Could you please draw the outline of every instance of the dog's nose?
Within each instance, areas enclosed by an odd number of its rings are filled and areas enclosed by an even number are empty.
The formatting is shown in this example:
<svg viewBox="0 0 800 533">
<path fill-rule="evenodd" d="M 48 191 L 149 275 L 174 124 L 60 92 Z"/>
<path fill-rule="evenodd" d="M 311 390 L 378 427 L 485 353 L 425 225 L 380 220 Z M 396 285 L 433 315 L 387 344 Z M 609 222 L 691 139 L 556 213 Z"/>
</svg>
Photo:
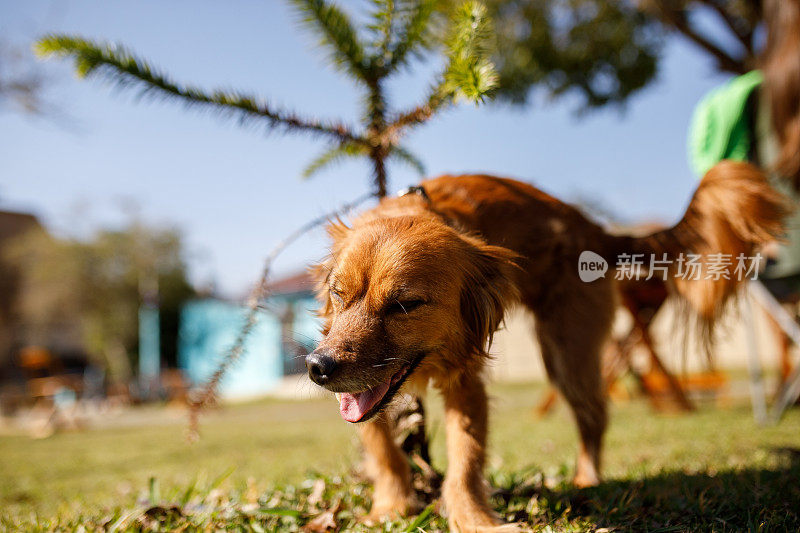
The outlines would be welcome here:
<svg viewBox="0 0 800 533">
<path fill-rule="evenodd" d="M 336 361 L 328 353 L 315 351 L 306 356 L 305 361 L 308 371 L 310 379 L 319 385 L 325 385 L 330 379 L 336 367 Z"/>
</svg>

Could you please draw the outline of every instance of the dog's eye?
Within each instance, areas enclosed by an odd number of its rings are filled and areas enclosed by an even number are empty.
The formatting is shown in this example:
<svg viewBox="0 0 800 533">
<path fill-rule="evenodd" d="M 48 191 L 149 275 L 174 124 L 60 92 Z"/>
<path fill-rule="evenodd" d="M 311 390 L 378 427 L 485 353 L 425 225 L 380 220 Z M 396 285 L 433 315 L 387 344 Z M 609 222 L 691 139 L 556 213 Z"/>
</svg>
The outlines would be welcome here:
<svg viewBox="0 0 800 533">
<path fill-rule="evenodd" d="M 398 314 L 400 313 L 407 314 L 416 309 L 427 303 L 423 300 L 418 299 L 416 300 L 408 300 L 402 301 L 396 300 L 387 307 L 387 314 Z"/>
<path fill-rule="evenodd" d="M 332 288 L 330 290 L 330 294 L 331 296 L 337 303 L 342 304 L 343 302 L 343 297 L 341 293 L 337 290 Z"/>
</svg>

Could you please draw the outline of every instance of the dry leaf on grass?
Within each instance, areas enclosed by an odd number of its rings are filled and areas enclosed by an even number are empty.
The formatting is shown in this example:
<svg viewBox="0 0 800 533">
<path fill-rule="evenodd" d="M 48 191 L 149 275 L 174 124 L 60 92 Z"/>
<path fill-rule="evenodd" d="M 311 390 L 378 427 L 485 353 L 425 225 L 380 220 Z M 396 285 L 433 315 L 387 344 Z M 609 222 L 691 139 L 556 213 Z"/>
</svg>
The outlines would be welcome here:
<svg viewBox="0 0 800 533">
<path fill-rule="evenodd" d="M 316 508 L 323 498 L 324 492 L 326 488 L 326 484 L 324 479 L 319 478 L 314 481 L 311 493 L 307 500 L 308 504 Z"/>
<path fill-rule="evenodd" d="M 330 509 L 322 513 L 303 526 L 302 530 L 307 533 L 326 533 L 330 531 L 337 531 L 337 524 L 335 518 L 341 507 L 341 501 L 337 501 Z"/>
</svg>

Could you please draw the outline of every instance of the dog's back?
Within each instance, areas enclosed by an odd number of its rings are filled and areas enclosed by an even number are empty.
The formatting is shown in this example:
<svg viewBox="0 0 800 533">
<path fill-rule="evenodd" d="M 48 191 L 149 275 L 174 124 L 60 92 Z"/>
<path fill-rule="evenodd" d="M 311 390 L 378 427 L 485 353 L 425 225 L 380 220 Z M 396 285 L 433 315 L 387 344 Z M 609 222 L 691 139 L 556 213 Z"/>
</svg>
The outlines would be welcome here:
<svg viewBox="0 0 800 533">
<path fill-rule="evenodd" d="M 577 209 L 524 182 L 485 175 L 448 176 L 425 181 L 422 185 L 430 198 L 433 209 L 461 226 L 464 230 L 476 233 L 490 244 L 506 247 L 520 255 L 518 262 L 522 268 L 517 281 L 523 299 L 534 301 L 542 296 L 542 289 L 550 287 L 567 273 L 575 273 L 578 258 L 582 250 L 596 250 L 607 238 L 603 229 L 589 220 Z"/>
<path fill-rule="evenodd" d="M 670 285 L 687 301 L 707 327 L 711 327 L 740 282 L 733 274 L 736 256 L 752 254 L 757 246 L 780 236 L 783 220 L 788 211 L 784 200 L 770 185 L 761 171 L 747 163 L 724 161 L 711 169 L 700 183 L 682 219 L 673 227 L 642 237 L 611 236 L 575 208 L 524 182 L 484 175 L 444 176 L 426 181 L 423 185 L 435 210 L 481 236 L 491 244 L 507 247 L 521 256 L 520 263 L 525 274 L 518 280 L 523 297 L 532 302 L 559 288 L 565 278 L 577 278 L 578 259 L 583 251 L 593 251 L 604 257 L 613 267 L 621 255 L 656 256 L 674 265 L 680 254 L 693 254 L 700 257 L 701 266 L 708 266 L 709 257 L 718 254 L 734 259 L 722 275 L 694 280 L 678 279 L 674 267 L 670 271 Z"/>
</svg>

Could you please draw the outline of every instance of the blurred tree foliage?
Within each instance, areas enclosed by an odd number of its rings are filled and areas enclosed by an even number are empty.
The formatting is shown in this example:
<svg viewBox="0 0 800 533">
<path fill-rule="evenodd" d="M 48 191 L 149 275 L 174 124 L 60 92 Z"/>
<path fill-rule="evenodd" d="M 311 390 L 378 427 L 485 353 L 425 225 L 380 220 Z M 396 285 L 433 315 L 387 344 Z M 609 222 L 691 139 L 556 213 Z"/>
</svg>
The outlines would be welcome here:
<svg viewBox="0 0 800 533">
<path fill-rule="evenodd" d="M 42 93 L 45 83 L 45 79 L 41 72 L 28 60 L 24 52 L 4 41 L 0 41 L 0 109 L 9 108 L 29 113 L 39 114 L 43 110 Z"/>
<path fill-rule="evenodd" d="M 756 67 L 759 51 L 758 34 L 757 29 L 763 18 L 762 0 L 638 0 L 639 9 L 648 16 L 657 20 L 669 30 L 677 33 L 697 46 L 714 60 L 719 71 L 735 74 L 743 74 Z M 707 15 L 719 25 L 716 29 L 711 29 L 698 23 L 697 19 L 702 14 Z"/>
<path fill-rule="evenodd" d="M 666 32 L 674 32 L 686 38 L 711 57 L 720 71 L 741 74 L 754 67 L 757 55 L 756 32 L 761 16 L 761 0 L 487 0 L 487 6 L 496 26 L 497 50 L 494 59 L 499 75 L 498 99 L 520 104 L 528 102 L 532 94 L 541 92 L 553 98 L 568 94 L 578 96 L 580 110 L 622 103 L 655 79 Z M 701 16 L 719 23 L 713 27 L 697 23 Z"/>
<path fill-rule="evenodd" d="M 45 69 L 37 62 L 35 57 L 29 48 L 7 41 L 0 37 L 0 113 L 8 111 L 18 113 L 30 117 L 44 119 L 60 126 L 72 126 L 71 117 L 66 114 L 58 101 L 54 97 L 56 90 L 57 83 L 55 78 L 46 73 Z"/>
<path fill-rule="evenodd" d="M 29 51 L 21 49 L 5 41 L 0 40 L 0 110 L 9 109 L 35 115 L 42 115 L 52 110 L 50 104 L 46 103 L 44 97 L 49 81 L 35 62 Z"/>
<path fill-rule="evenodd" d="M 662 41 L 661 25 L 625 0 L 489 0 L 489 9 L 494 19 L 497 33 L 497 52 L 495 59 L 499 75 L 498 98 L 515 103 L 526 103 L 534 88 L 554 98 L 571 92 L 579 96 L 582 108 L 598 107 L 611 103 L 619 104 L 654 79 Z"/>
<path fill-rule="evenodd" d="M 143 288 L 157 286 L 162 326 L 162 358 L 174 366 L 176 360 L 178 314 L 182 303 L 195 294 L 187 279 L 181 235 L 174 230 L 149 228 L 135 221 L 122 230 L 102 230 L 88 240 L 56 238 L 42 231 L 33 232 L 17 239 L 5 253 L 5 260 L 16 266 L 21 275 L 17 306 L 20 321 L 25 331 L 28 342 L 47 346 L 55 336 L 79 337 L 79 341 L 92 358 L 107 369 L 110 377 L 116 380 L 128 380 L 137 361 L 138 335 L 138 311 L 143 299 Z"/>
</svg>

